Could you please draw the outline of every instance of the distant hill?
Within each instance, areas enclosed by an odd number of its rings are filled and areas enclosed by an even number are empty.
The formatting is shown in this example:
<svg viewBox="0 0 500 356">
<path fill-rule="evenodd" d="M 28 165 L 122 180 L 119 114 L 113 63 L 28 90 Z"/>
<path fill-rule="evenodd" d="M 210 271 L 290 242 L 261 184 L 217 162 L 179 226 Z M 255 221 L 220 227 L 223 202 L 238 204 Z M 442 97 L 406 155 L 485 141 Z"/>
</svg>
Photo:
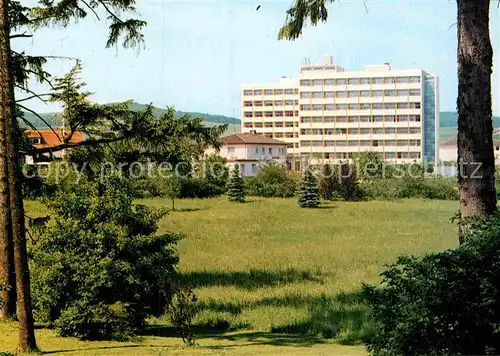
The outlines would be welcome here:
<svg viewBox="0 0 500 356">
<path fill-rule="evenodd" d="M 457 112 L 444 111 L 440 113 L 440 127 L 451 127 L 456 128 L 457 126 Z M 500 117 L 496 116 L 493 116 L 493 125 L 495 128 L 500 127 Z"/>
<path fill-rule="evenodd" d="M 206 113 L 176 111 L 176 115 L 179 117 L 186 114 L 192 117 L 198 117 L 203 119 L 207 126 L 211 126 L 224 124 L 228 124 L 228 129 L 226 133 L 240 132 L 241 123 L 240 119 L 219 115 L 214 115 Z M 40 113 L 39 115 L 48 123 L 53 127 L 61 126 L 62 122 L 58 112 L 51 112 L 49 113 Z M 49 126 L 33 114 L 25 111 L 25 118 L 36 128 L 46 128 Z M 135 111 L 140 111 L 145 109 L 147 105 L 136 103 L 131 104 L 131 109 Z M 154 113 L 155 117 L 159 117 L 165 113 L 166 109 L 154 107 Z"/>
<path fill-rule="evenodd" d="M 440 138 L 441 142 L 445 141 L 452 138 L 456 137 L 457 133 L 457 116 L 456 112 L 444 111 L 440 113 Z M 494 115 L 493 120 L 493 124 L 494 128 L 500 128 L 500 117 Z M 500 138 L 500 136 L 494 135 L 495 138 Z"/>
</svg>

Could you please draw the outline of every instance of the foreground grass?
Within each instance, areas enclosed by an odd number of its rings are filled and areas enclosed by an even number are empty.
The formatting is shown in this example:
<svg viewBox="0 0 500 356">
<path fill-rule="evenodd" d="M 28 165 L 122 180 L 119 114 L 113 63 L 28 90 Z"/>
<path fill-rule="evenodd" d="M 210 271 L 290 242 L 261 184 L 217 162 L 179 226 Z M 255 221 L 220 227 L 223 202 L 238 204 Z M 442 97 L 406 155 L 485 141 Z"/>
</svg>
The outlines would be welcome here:
<svg viewBox="0 0 500 356">
<path fill-rule="evenodd" d="M 223 198 L 202 200 L 179 200 L 176 204 L 177 209 L 159 223 L 160 231 L 182 231 L 188 236 L 179 243 L 180 268 L 184 282 L 195 288 L 202 309 L 195 322 L 206 332 L 198 335 L 198 347 L 185 349 L 180 340 L 159 328 L 135 343 L 81 342 L 71 339 L 56 338 L 51 330 L 38 330 L 41 350 L 74 355 L 105 355 L 120 354 L 143 355 L 182 354 L 221 354 L 250 355 L 272 354 L 303 355 L 329 354 L 334 355 L 354 355 L 365 354 L 362 346 L 340 346 L 335 342 L 356 343 L 370 326 L 367 308 L 357 296 L 361 282 L 376 283 L 385 264 L 392 263 L 399 254 L 419 255 L 457 246 L 456 227 L 449 221 L 458 208 L 457 202 L 421 200 L 411 200 L 388 202 L 379 201 L 350 203 L 337 202 L 325 204 L 321 209 L 299 209 L 295 199 L 270 199 L 250 198 L 246 204 L 231 203 Z M 0 350 L 14 350 L 16 341 L 13 324 L 0 324 Z M 43 216 L 47 212 L 36 203 L 29 202 L 26 207 L 30 216 Z M 152 206 L 170 206 L 170 201 L 162 199 L 148 199 L 140 202 Z M 168 322 L 161 318 L 150 321 L 162 327 L 168 326 Z"/>
</svg>

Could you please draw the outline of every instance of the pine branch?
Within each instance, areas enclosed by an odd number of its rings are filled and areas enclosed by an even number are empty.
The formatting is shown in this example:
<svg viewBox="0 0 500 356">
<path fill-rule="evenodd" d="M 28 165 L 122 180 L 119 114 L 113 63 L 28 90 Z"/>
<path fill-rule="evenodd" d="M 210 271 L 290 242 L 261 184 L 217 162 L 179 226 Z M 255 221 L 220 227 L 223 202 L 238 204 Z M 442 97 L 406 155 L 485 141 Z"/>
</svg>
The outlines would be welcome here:
<svg viewBox="0 0 500 356">
<path fill-rule="evenodd" d="M 56 136 L 57 138 L 59 135 L 57 133 L 49 123 L 41 116 L 38 113 L 31 109 L 20 104 L 16 103 L 16 105 L 25 111 L 27 111 L 33 114 L 50 128 L 51 130 Z"/>
</svg>

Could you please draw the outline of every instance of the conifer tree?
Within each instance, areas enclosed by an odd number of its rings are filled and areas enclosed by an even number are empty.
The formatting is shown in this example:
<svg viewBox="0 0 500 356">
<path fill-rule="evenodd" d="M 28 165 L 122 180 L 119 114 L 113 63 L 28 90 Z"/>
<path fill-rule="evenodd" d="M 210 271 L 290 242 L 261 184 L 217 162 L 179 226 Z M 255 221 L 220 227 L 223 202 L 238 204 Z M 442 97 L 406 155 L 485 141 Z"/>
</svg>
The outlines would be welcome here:
<svg viewBox="0 0 500 356">
<path fill-rule="evenodd" d="M 322 198 L 328 200 L 332 200 L 334 196 L 334 192 L 336 183 L 335 181 L 337 178 L 330 164 L 325 164 L 322 168 L 319 183 L 320 194 Z"/>
<path fill-rule="evenodd" d="M 319 206 L 319 202 L 318 185 L 317 181 L 310 169 L 306 168 L 303 173 L 300 184 L 299 203 L 300 207 L 305 208 L 315 208 Z"/>
<path fill-rule="evenodd" d="M 243 203 L 245 202 L 244 183 L 243 179 L 241 176 L 238 163 L 236 164 L 231 172 L 228 183 L 227 190 L 227 194 L 230 201 Z"/>
</svg>

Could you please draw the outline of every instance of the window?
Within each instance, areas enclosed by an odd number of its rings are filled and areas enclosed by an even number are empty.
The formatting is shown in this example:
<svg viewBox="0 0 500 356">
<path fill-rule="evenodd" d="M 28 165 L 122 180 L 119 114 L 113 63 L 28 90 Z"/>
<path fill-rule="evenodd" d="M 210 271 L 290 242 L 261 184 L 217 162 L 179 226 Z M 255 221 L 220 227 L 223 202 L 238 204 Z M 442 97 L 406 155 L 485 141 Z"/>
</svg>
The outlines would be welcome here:
<svg viewBox="0 0 500 356">
<path fill-rule="evenodd" d="M 268 152 L 271 156 L 272 154 L 272 149 L 270 146 L 268 149 Z"/>
<path fill-rule="evenodd" d="M 285 111 L 285 117 L 292 117 L 294 116 L 294 112 L 292 111 Z"/>
<path fill-rule="evenodd" d="M 415 103 L 410 103 L 410 108 L 413 109 L 419 109 L 421 108 L 421 104 L 418 102 L 413 102 Z"/>
<path fill-rule="evenodd" d="M 251 96 L 253 94 L 252 90 L 244 90 L 243 95 L 247 96 Z"/>
<path fill-rule="evenodd" d="M 397 103 L 397 108 L 400 109 L 407 109 L 408 107 L 408 103 Z"/>
<path fill-rule="evenodd" d="M 244 122 L 244 128 L 252 128 L 253 127 L 252 123 L 250 123 L 246 122 L 245 124 Z"/>
<path fill-rule="evenodd" d="M 259 147 L 255 147 L 255 153 L 258 154 L 259 152 Z"/>
<path fill-rule="evenodd" d="M 278 128 L 282 128 L 283 126 L 283 122 L 275 122 L 275 127 Z"/>
<path fill-rule="evenodd" d="M 361 84 L 366 85 L 366 84 L 370 84 L 370 78 L 361 78 Z"/>
<path fill-rule="evenodd" d="M 370 97 L 370 91 L 366 90 L 362 91 L 361 92 L 361 97 Z"/>
<path fill-rule="evenodd" d="M 245 164 L 241 164 L 241 174 L 244 175 L 245 173 Z"/>
<path fill-rule="evenodd" d="M 381 103 L 376 103 L 372 104 L 372 109 L 383 109 L 383 104 Z"/>
<path fill-rule="evenodd" d="M 285 105 L 289 106 L 293 106 L 294 103 L 293 100 L 285 100 Z"/>
<path fill-rule="evenodd" d="M 395 134 L 395 129 L 393 128 L 385 128 L 385 134 Z"/>
<path fill-rule="evenodd" d="M 312 84 L 311 80 L 305 79 L 304 79 L 300 81 L 300 85 L 303 86 L 311 86 L 311 82 Z"/>
<path fill-rule="evenodd" d="M 323 92 L 314 92 L 313 95 L 314 98 L 323 98 L 324 96 Z"/>
<path fill-rule="evenodd" d="M 410 134 L 419 134 L 421 133 L 420 128 L 410 128 Z"/>
<path fill-rule="evenodd" d="M 385 103 L 384 106 L 385 109 L 396 109 L 396 103 Z"/>
<path fill-rule="evenodd" d="M 294 89 L 285 89 L 285 95 L 293 95 L 295 93 Z M 298 93 L 298 90 L 297 91 Z"/>
<path fill-rule="evenodd" d="M 396 131 L 397 134 L 407 134 L 409 133 L 409 129 L 407 128 L 397 128 Z"/>
<path fill-rule="evenodd" d="M 275 111 L 274 113 L 275 117 L 283 117 L 283 111 Z"/>
<path fill-rule="evenodd" d="M 363 110 L 369 110 L 370 108 L 370 104 L 360 104 L 360 109 Z"/>
<path fill-rule="evenodd" d="M 252 164 L 251 167 L 252 173 L 256 173 L 257 169 L 256 164 Z"/>
<path fill-rule="evenodd" d="M 273 117 L 273 112 L 271 111 L 266 111 L 264 116 L 267 117 Z M 266 127 L 268 127 L 267 125 Z M 270 127 L 272 127 L 271 125 Z"/>
<path fill-rule="evenodd" d="M 358 85 L 359 83 L 359 79 L 357 78 L 352 78 L 348 79 L 348 84 L 351 85 Z"/>
<path fill-rule="evenodd" d="M 265 152 L 265 148 L 263 147 L 261 147 L 261 153 L 264 154 Z"/>
<path fill-rule="evenodd" d="M 409 145 L 409 141 L 407 140 L 398 140 L 397 142 L 397 146 L 407 146 Z"/>
<path fill-rule="evenodd" d="M 310 123 L 311 121 L 311 117 L 302 117 L 301 119 L 301 123 Z"/>
<path fill-rule="evenodd" d="M 262 90 L 254 90 L 254 95 L 262 95 Z"/>
<path fill-rule="evenodd" d="M 312 106 L 310 105 L 301 105 L 301 110 L 304 111 L 310 111 L 312 108 Z"/>
<path fill-rule="evenodd" d="M 370 121 L 370 117 L 368 116 L 360 116 L 360 122 L 368 122 Z"/>
<path fill-rule="evenodd" d="M 409 78 L 410 83 L 420 83 L 420 76 L 413 76 Z"/>
<path fill-rule="evenodd" d="M 324 85 L 326 86 L 330 86 L 335 85 L 335 79 L 327 79 L 324 81 Z"/>
<path fill-rule="evenodd" d="M 263 115 L 263 113 L 261 112 L 255 112 L 255 117 L 262 117 Z"/>
<path fill-rule="evenodd" d="M 372 92 L 372 96 L 375 97 L 379 97 L 383 96 L 384 92 L 381 90 L 375 90 Z"/>
<path fill-rule="evenodd" d="M 359 104 L 349 104 L 348 106 L 349 110 L 359 110 L 360 106 L 359 108 Z"/>
<path fill-rule="evenodd" d="M 283 101 L 282 100 L 278 100 L 274 102 L 274 105 L 277 106 L 282 106 L 283 105 Z"/>
<path fill-rule="evenodd" d="M 323 110 L 323 105 L 315 104 L 312 109 L 316 111 L 320 111 Z"/>
<path fill-rule="evenodd" d="M 378 116 L 373 116 L 373 122 L 383 122 L 384 120 L 383 116 L 377 115 Z"/>
<path fill-rule="evenodd" d="M 375 78 L 372 78 L 372 84 L 382 84 L 384 83 L 384 79 L 379 77 Z"/>
<path fill-rule="evenodd" d="M 370 135 L 371 131 L 370 128 L 361 128 L 360 130 L 360 134 L 365 135 Z"/>
<path fill-rule="evenodd" d="M 346 97 L 346 92 L 344 91 L 338 91 L 336 94 L 337 98 L 342 98 Z"/>
<path fill-rule="evenodd" d="M 397 83 L 409 83 L 409 77 L 398 77 L 397 79 Z"/>
<path fill-rule="evenodd" d="M 315 123 L 322 123 L 322 117 L 318 116 L 314 117 L 312 117 L 312 122 Z"/>
<path fill-rule="evenodd" d="M 359 117 L 357 116 L 349 116 L 348 118 L 348 122 L 352 123 L 359 122 Z"/>
<path fill-rule="evenodd" d="M 254 126 L 256 128 L 262 128 L 263 126 L 261 122 L 259 123 L 255 123 Z"/>
<path fill-rule="evenodd" d="M 316 86 L 322 86 L 323 84 L 323 80 L 317 79 L 313 81 L 313 85 Z"/>
<path fill-rule="evenodd" d="M 311 98 L 311 94 L 313 93 L 309 92 L 301 92 L 300 96 L 302 97 L 300 98 Z"/>
<path fill-rule="evenodd" d="M 274 138 L 283 138 L 283 133 L 275 133 L 274 136 Z"/>
<path fill-rule="evenodd" d="M 331 123 L 335 122 L 335 118 L 332 116 L 325 116 L 323 122 L 326 123 Z"/>
<path fill-rule="evenodd" d="M 397 90 L 397 96 L 407 96 L 409 95 L 409 91 L 408 90 L 404 90 L 401 89 Z"/>
<path fill-rule="evenodd" d="M 335 105 L 333 104 L 326 104 L 325 107 L 325 111 L 331 111 L 335 110 Z"/>
<path fill-rule="evenodd" d="M 275 95 L 281 95 L 283 94 L 283 90 L 281 89 L 275 89 L 274 92 Z"/>
<path fill-rule="evenodd" d="M 384 92 L 384 96 L 394 96 L 396 95 L 396 91 L 394 90 L 385 90 Z"/>
<path fill-rule="evenodd" d="M 264 101 L 264 106 L 273 106 L 273 101 Z"/>
<path fill-rule="evenodd" d="M 335 97 L 335 92 L 331 91 L 328 91 L 324 93 L 324 97 L 327 98 L 331 98 Z"/>
<path fill-rule="evenodd" d="M 393 77 L 385 77 L 384 79 L 384 83 L 387 84 L 392 84 L 396 82 L 396 79 Z"/>
<path fill-rule="evenodd" d="M 345 104 L 337 104 L 336 107 L 337 110 L 345 110 L 347 109 L 347 105 Z"/>
<path fill-rule="evenodd" d="M 263 103 L 261 102 L 263 101 L 255 101 L 254 104 L 254 106 L 259 107 L 261 107 Z"/>
<path fill-rule="evenodd" d="M 228 154 L 234 154 L 235 152 L 235 148 L 233 147 L 228 147 L 227 152 L 228 150 Z"/>
<path fill-rule="evenodd" d="M 273 90 L 271 89 L 266 89 L 265 91 L 264 89 L 264 94 L 267 95 L 273 95 Z"/>
<path fill-rule="evenodd" d="M 359 97 L 359 92 L 357 91 L 349 91 L 348 93 L 348 97 Z"/>
<path fill-rule="evenodd" d="M 354 135 L 358 135 L 359 133 L 359 129 L 357 128 L 350 128 L 348 131 L 348 133 Z"/>
<path fill-rule="evenodd" d="M 420 89 L 412 89 L 409 91 L 409 95 L 412 96 L 420 96 L 421 94 L 421 93 Z"/>
<path fill-rule="evenodd" d="M 245 112 L 244 115 L 244 117 L 248 118 L 252 118 L 253 117 L 253 113 L 251 112 Z"/>
</svg>

